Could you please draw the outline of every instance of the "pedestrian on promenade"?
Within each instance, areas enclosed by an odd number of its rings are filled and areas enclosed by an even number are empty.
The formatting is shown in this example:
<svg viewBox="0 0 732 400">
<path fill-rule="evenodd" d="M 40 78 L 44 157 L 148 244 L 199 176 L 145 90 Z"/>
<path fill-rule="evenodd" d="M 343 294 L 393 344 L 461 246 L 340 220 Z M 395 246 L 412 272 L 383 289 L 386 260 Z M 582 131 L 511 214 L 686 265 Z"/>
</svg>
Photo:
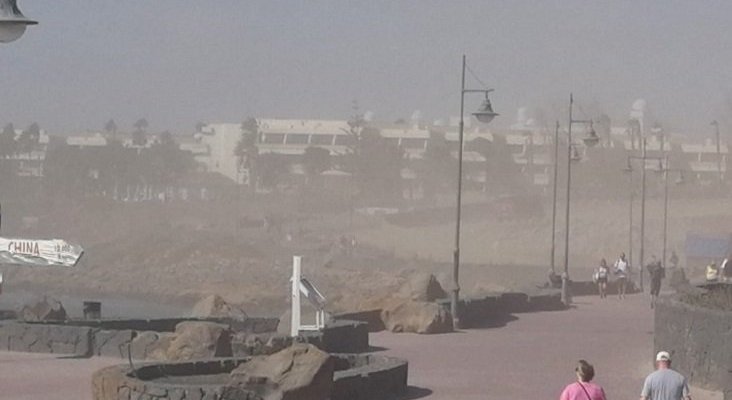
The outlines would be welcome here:
<svg viewBox="0 0 732 400">
<path fill-rule="evenodd" d="M 708 265 L 707 265 L 705 273 L 706 281 L 711 283 L 713 282 L 717 282 L 718 280 L 719 274 L 719 270 L 715 262 L 713 261 Z"/>
<path fill-rule="evenodd" d="M 691 400 L 689 389 L 686 378 L 681 374 L 670 368 L 671 364 L 670 354 L 665 351 L 659 351 L 656 357 L 656 366 L 657 370 L 646 377 L 641 393 L 640 400 Z"/>
<path fill-rule="evenodd" d="M 577 378 L 577 381 L 566 386 L 560 396 L 560 400 L 605 400 L 606 398 L 603 388 L 596 384 L 591 382 L 595 374 L 593 366 L 584 360 L 579 360 L 578 364 L 575 370 Z"/>
<path fill-rule="evenodd" d="M 625 253 L 621 253 L 619 259 L 615 262 L 614 267 L 614 272 L 617 277 L 617 285 L 618 295 L 620 299 L 624 299 L 626 291 L 627 284 L 629 277 L 629 271 L 630 267 L 628 262 L 626 259 Z"/>
<path fill-rule="evenodd" d="M 651 284 L 651 308 L 654 308 L 660 291 L 662 279 L 665 278 L 665 269 L 660 261 L 655 259 L 655 255 L 647 266 L 650 278 Z"/>
<path fill-rule="evenodd" d="M 609 272 L 609 268 L 605 259 L 603 258 L 600 263 L 594 274 L 594 277 L 598 286 L 598 290 L 601 298 L 605 298 L 606 296 L 607 284 Z"/>
</svg>

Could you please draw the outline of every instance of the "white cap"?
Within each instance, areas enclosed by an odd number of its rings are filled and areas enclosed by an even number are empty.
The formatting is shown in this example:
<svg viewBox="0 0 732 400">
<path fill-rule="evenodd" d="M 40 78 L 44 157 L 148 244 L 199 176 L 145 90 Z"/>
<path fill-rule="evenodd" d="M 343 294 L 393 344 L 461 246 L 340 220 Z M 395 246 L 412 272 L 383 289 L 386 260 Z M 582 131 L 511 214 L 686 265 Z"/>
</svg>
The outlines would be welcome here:
<svg viewBox="0 0 732 400">
<path fill-rule="evenodd" d="M 656 357 L 656 361 L 670 361 L 670 354 L 666 351 L 661 351 L 657 353 Z"/>
</svg>

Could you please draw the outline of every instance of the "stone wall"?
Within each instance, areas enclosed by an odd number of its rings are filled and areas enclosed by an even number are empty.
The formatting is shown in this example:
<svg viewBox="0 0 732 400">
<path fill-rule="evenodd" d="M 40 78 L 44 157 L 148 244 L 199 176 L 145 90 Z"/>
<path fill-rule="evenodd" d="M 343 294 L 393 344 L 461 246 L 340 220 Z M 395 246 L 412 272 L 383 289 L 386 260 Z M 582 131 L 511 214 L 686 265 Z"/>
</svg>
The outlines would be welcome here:
<svg viewBox="0 0 732 400">
<path fill-rule="evenodd" d="M 491 325 L 493 322 L 505 320 L 508 315 L 516 313 L 561 310 L 565 308 L 561 300 L 561 294 L 559 290 L 551 289 L 537 289 L 529 293 L 519 292 L 513 292 L 493 293 L 478 297 L 469 297 L 461 299 L 458 306 L 461 314 L 461 320 L 465 328 Z M 364 322 L 369 332 L 378 332 L 384 330 L 385 326 L 381 316 L 382 309 L 374 309 L 365 311 L 339 314 L 333 317 L 337 320 L 343 319 Z M 450 310 L 450 299 L 441 299 L 436 302 L 447 310 Z"/>
<path fill-rule="evenodd" d="M 249 358 L 228 358 L 224 359 L 180 363 L 146 364 L 136 366 L 134 371 L 130 365 L 111 366 L 95 372 L 92 378 L 92 392 L 94 400 L 187 400 L 220 399 L 227 390 L 225 386 L 230 372 L 240 364 L 247 362 Z M 406 361 L 384 356 L 343 354 L 336 354 L 336 371 L 334 375 L 334 385 L 331 400 L 379 400 L 405 393 L 407 386 L 408 365 Z M 235 394 L 229 393 L 227 399 L 236 400 L 261 400 L 255 393 L 240 389 Z"/>
<path fill-rule="evenodd" d="M 3 349 L 8 351 L 78 355 L 79 356 L 88 356 L 92 354 L 92 329 L 87 327 L 79 327 L 59 325 L 50 325 L 30 324 L 14 322 L 3 322 L 0 326 L 0 345 Z"/>
<path fill-rule="evenodd" d="M 732 312 L 704 308 L 688 304 L 672 297 L 660 298 L 655 310 L 654 351 L 666 350 L 670 352 L 674 368 L 689 378 L 690 383 L 706 389 L 725 392 L 725 399 L 732 399 L 732 328 Z M 649 354 L 649 360 L 652 360 L 653 354 Z"/>
<path fill-rule="evenodd" d="M 0 321 L 0 348 L 9 351 L 52 353 L 82 356 L 101 356 L 127 358 L 130 351 L 133 359 L 143 360 L 148 359 L 160 348 L 160 344 L 171 340 L 172 331 L 168 331 L 170 320 L 156 320 L 148 326 L 144 325 L 141 320 L 131 320 L 126 324 L 122 321 L 95 321 L 89 327 L 74 321 L 64 323 L 32 323 L 9 321 Z M 355 321 L 334 321 L 321 331 L 304 332 L 298 340 L 310 343 L 328 352 L 361 353 L 369 349 L 367 324 Z M 276 334 L 276 324 L 271 331 L 261 331 L 274 326 L 267 320 L 258 318 L 257 323 L 229 325 L 233 331 L 230 354 L 234 356 L 246 356 L 264 354 L 270 354 L 290 345 L 294 339 Z M 160 331 L 145 328 L 167 328 Z M 244 330 L 237 330 L 243 326 Z"/>
<path fill-rule="evenodd" d="M 466 328 L 490 326 L 494 324 L 500 325 L 510 314 L 530 312 L 561 310 L 565 308 L 561 300 L 561 294 L 559 290 L 549 289 L 538 289 L 532 293 L 514 292 L 509 292 L 490 294 L 480 297 L 465 298 L 461 299 L 458 305 L 461 318 L 461 324 Z M 450 299 L 445 299 L 437 302 L 448 310 L 450 307 Z"/>
</svg>

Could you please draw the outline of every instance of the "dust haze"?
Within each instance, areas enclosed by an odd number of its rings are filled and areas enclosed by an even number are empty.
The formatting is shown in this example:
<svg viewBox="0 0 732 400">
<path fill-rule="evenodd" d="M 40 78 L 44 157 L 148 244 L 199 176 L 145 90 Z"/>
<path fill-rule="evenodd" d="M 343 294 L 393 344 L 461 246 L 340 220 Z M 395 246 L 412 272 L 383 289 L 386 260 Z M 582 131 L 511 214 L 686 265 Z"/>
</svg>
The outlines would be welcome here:
<svg viewBox="0 0 732 400">
<path fill-rule="evenodd" d="M 557 190 L 554 267 L 563 268 L 569 92 L 575 93 L 574 118 L 594 123 L 573 123 L 569 266 L 578 279 L 587 279 L 601 257 L 612 261 L 622 252 L 639 254 L 640 162 L 642 138 L 648 144 L 644 258 L 662 255 L 665 181 L 661 159 L 668 157 L 666 174 L 672 175 L 667 218 L 667 258 L 673 251 L 683 258 L 687 232 L 723 233 L 730 220 L 726 166 L 731 121 L 728 38 L 728 5 L 600 4 L 397 3 L 377 2 L 361 5 L 320 2 L 216 3 L 164 1 L 135 5 L 103 0 L 82 6 L 72 1 L 26 1 L 24 12 L 43 22 L 19 42 L 2 49 L 2 230 L 5 235 L 64 238 L 82 244 L 86 256 L 72 269 L 5 268 L 9 288 L 62 294 L 149 297 L 183 305 L 215 292 L 254 312 L 271 313 L 286 309 L 291 255 L 306 256 L 308 273 L 324 287 L 335 310 L 359 309 L 397 289 L 414 273 L 433 273 L 449 288 L 454 249 L 461 53 L 468 54 L 467 87 L 497 89 L 491 96 L 499 116 L 487 126 L 470 117 L 482 98 L 467 93 L 461 235 L 462 291 L 468 294 L 541 285 L 550 267 L 553 194 Z M 600 136 L 597 146 L 582 142 L 591 130 Z M 559 121 L 558 154 L 555 159 L 555 121 Z"/>
</svg>

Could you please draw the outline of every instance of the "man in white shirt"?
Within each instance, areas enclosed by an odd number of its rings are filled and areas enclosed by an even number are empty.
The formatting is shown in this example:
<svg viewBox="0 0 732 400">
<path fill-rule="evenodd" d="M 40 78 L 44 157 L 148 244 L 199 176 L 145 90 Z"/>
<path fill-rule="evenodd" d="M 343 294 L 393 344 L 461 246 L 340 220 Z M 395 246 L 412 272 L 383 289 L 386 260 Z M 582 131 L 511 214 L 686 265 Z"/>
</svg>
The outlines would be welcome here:
<svg viewBox="0 0 732 400">
<path fill-rule="evenodd" d="M 620 258 L 615 262 L 614 267 L 614 272 L 617 277 L 618 293 L 620 299 L 624 299 L 626 291 L 627 284 L 629 277 L 629 264 L 626 258 L 625 253 L 621 253 Z"/>
<path fill-rule="evenodd" d="M 656 364 L 657 370 L 646 377 L 640 398 L 640 400 L 691 400 L 688 384 L 684 376 L 670 368 L 671 362 L 669 353 L 665 351 L 660 351 L 656 357 Z"/>
</svg>

